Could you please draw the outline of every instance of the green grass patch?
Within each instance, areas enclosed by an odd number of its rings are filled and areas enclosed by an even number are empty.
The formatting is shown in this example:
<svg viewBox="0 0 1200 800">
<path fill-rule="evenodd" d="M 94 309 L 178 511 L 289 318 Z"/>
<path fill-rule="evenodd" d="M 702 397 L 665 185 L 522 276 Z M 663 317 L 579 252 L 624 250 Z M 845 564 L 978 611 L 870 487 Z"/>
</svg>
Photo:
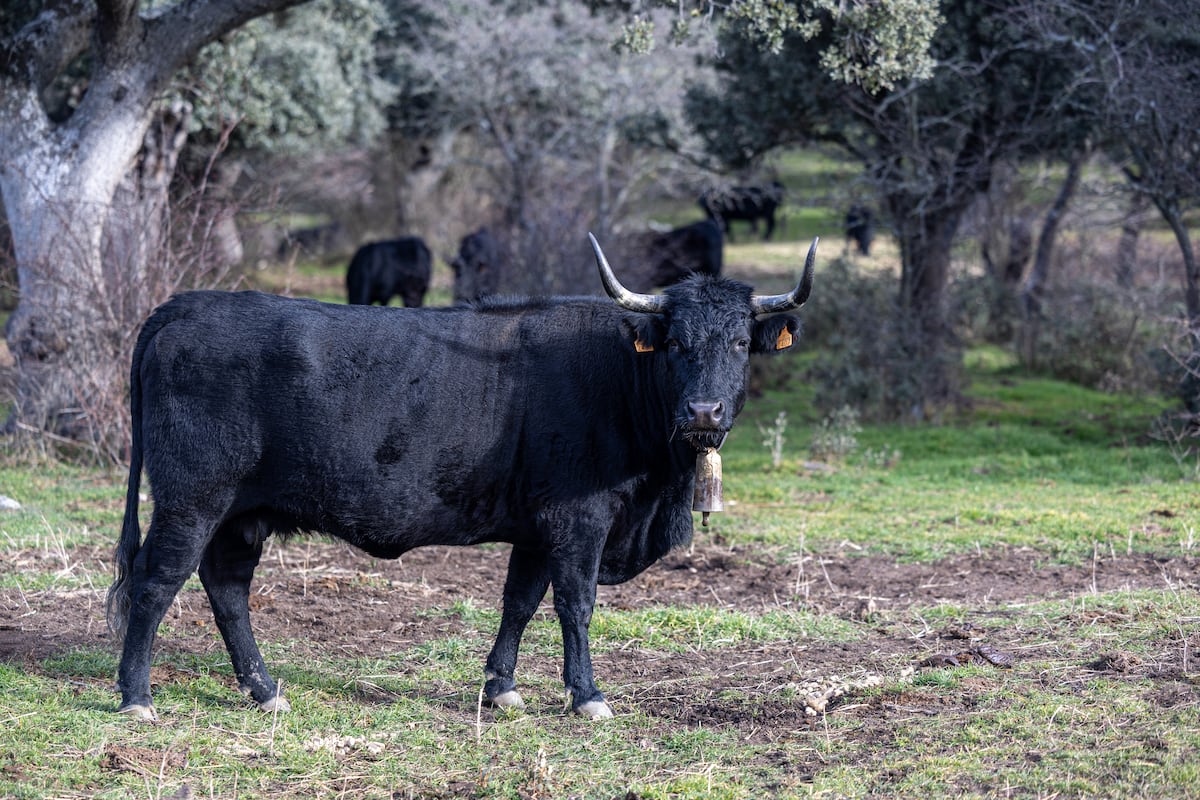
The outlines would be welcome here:
<svg viewBox="0 0 1200 800">
<path fill-rule="evenodd" d="M 655 608 L 634 612 L 601 611 L 594 616 L 591 627 L 594 645 L 599 648 L 613 647 L 626 648 L 632 647 L 671 651 L 681 642 L 686 642 L 685 650 L 690 651 L 729 647 L 754 642 L 783 641 L 796 642 L 812 638 L 836 640 L 854 636 L 853 630 L 839 620 L 803 612 L 774 611 L 763 613 L 728 610 L 705 606 Z"/>
<path fill-rule="evenodd" d="M 1200 515 L 1200 499 L 1164 444 L 1148 437 L 1154 419 L 1170 405 L 1160 398 L 1105 394 L 1050 379 L 1018 375 L 993 351 L 983 351 L 970 359 L 972 409 L 939 425 L 867 425 L 853 436 L 855 446 L 840 458 L 813 464 L 809 448 L 820 422 L 801 392 L 777 393 L 752 401 L 722 450 L 728 513 L 711 517 L 714 534 L 728 541 L 769 543 L 790 550 L 834 547 L 848 543 L 867 552 L 885 552 L 911 559 L 934 558 L 998 545 L 1037 547 L 1055 556 L 1088 552 L 1097 544 L 1126 551 L 1178 554 L 1192 551 Z M 781 464 L 774 468 L 764 432 L 784 413 L 785 425 Z"/>
</svg>

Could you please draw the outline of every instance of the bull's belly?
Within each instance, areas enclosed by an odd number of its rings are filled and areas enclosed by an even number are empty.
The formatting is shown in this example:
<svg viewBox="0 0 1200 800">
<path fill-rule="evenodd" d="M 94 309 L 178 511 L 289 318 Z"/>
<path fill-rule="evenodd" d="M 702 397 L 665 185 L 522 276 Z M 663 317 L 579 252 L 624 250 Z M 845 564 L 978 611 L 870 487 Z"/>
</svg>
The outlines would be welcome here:
<svg viewBox="0 0 1200 800">
<path fill-rule="evenodd" d="M 304 499 L 261 505 L 235 513 L 236 523 L 247 531 L 247 535 L 292 534 L 310 533 L 324 535 L 344 541 L 375 557 L 392 559 L 418 547 L 436 545 L 465 546 L 488 542 L 514 542 L 527 540 L 509 517 L 486 519 L 473 518 L 461 510 L 436 503 L 387 506 L 365 499 L 357 503 L 334 503 L 311 496 Z"/>
</svg>

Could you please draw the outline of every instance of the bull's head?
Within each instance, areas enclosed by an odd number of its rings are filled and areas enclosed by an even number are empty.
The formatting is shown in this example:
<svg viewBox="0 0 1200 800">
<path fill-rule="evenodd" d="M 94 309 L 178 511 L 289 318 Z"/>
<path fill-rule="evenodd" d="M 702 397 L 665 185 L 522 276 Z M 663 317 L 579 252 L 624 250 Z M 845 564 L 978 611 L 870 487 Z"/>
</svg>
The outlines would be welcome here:
<svg viewBox="0 0 1200 800">
<path fill-rule="evenodd" d="M 624 288 L 616 278 L 594 236 L 589 235 L 605 289 L 618 304 L 633 313 L 625 321 L 634 348 L 643 353 L 665 353 L 673 384 L 674 428 L 698 449 L 719 446 L 745 402 L 749 372 L 749 356 L 753 353 L 773 353 L 792 348 L 800 323 L 796 317 L 783 313 L 802 307 L 811 292 L 817 239 L 811 244 L 801 279 L 791 292 L 763 297 L 752 294 L 749 285 L 727 279 L 696 277 L 670 287 L 661 295 L 640 294 Z"/>
</svg>

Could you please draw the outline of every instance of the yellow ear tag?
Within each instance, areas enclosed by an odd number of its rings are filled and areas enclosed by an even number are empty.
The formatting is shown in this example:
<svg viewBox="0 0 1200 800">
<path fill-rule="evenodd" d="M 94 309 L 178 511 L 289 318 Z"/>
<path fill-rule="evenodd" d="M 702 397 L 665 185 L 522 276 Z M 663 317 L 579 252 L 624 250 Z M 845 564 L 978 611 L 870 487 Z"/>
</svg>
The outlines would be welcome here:
<svg viewBox="0 0 1200 800">
<path fill-rule="evenodd" d="M 794 338 L 786 326 L 782 328 L 777 340 L 775 350 L 781 350 L 789 348 L 793 344 Z"/>
<path fill-rule="evenodd" d="M 653 345 L 645 343 L 639 339 L 636 339 L 634 344 L 636 352 L 641 353 L 646 353 L 655 351 Z"/>
</svg>

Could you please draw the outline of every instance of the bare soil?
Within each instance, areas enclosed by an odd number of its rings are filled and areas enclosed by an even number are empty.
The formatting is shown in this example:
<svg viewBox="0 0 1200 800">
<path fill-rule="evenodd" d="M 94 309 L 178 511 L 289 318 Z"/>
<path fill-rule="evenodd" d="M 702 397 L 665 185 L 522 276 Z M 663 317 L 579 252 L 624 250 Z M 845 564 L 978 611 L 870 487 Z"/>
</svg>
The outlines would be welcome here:
<svg viewBox="0 0 1200 800">
<path fill-rule="evenodd" d="M 874 556 L 811 554 L 783 563 L 751 548 L 706 544 L 670 556 L 627 584 L 599 588 L 598 606 L 619 609 L 700 605 L 757 612 L 770 609 L 806 610 L 861 622 L 862 636 L 851 641 L 751 642 L 670 654 L 651 652 L 636 645 L 597 653 L 597 676 L 616 704 L 635 703 L 639 709 L 690 725 L 737 725 L 754 737 L 771 737 L 781 714 L 804 718 L 804 707 L 728 701 L 730 689 L 775 686 L 818 677 L 918 667 L 939 652 L 964 652 L 973 641 L 1021 658 L 1039 658 L 1038 647 L 1005 623 L 1015 604 L 1141 588 L 1200 590 L 1200 558 L 1105 554 L 1080 565 L 1047 564 L 1038 552 L 1011 548 L 917 564 Z M 436 613 L 464 600 L 484 609 L 498 608 L 509 551 L 502 547 L 420 549 L 393 561 L 373 559 L 337 542 L 295 540 L 269 550 L 258 572 L 251 601 L 253 622 L 260 642 L 288 642 L 293 658 L 339 656 L 385 657 L 420 643 L 452 634 L 462 624 L 454 614 Z M 39 661 L 77 649 L 114 646 L 103 621 L 104 587 L 63 592 L 0 591 L 0 659 L 36 670 Z M 186 590 L 170 612 L 159 645 L 164 652 L 208 653 L 222 648 L 203 591 Z M 0 561 L 0 574 L 53 570 L 57 558 L 76 565 L 108 562 L 107 550 L 61 554 L 28 551 Z M 954 623 L 932 630 L 920 620 L 930 607 L 954 608 Z M 527 657 L 521 667 L 552 676 L 558 665 Z M 1152 669 L 1152 663 L 1132 665 L 1115 652 L 1104 669 Z"/>
</svg>

